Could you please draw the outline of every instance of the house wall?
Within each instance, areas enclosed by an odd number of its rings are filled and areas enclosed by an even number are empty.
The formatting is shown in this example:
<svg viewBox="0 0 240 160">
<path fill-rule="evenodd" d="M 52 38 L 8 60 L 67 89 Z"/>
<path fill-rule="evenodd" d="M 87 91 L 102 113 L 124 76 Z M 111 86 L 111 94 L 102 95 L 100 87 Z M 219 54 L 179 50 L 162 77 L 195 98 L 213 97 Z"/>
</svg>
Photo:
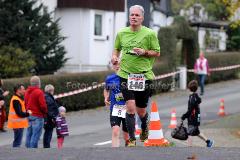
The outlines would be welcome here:
<svg viewBox="0 0 240 160">
<path fill-rule="evenodd" d="M 152 14 L 152 19 L 151 26 L 150 26 L 154 31 L 158 32 L 161 27 L 163 27 L 171 25 L 173 21 L 173 17 L 167 17 L 166 15 L 159 11 L 153 11 Z"/>
<path fill-rule="evenodd" d="M 226 46 L 227 36 L 226 31 L 222 30 L 219 32 L 220 39 L 219 42 L 219 50 L 221 51 L 225 51 L 226 50 Z"/>
<path fill-rule="evenodd" d="M 218 39 L 217 47 L 216 50 L 223 51 L 227 50 L 226 49 L 226 45 L 227 35 L 225 31 L 226 30 L 216 29 L 208 29 L 200 27 L 198 30 L 198 38 L 199 48 L 202 50 L 206 50 L 205 41 L 206 30 L 209 30 L 210 31 L 210 35 L 213 39 L 214 38 Z M 207 50 L 210 51 L 216 51 L 214 50 Z"/>
<path fill-rule="evenodd" d="M 205 43 L 204 45 L 205 41 L 205 37 L 206 31 L 204 28 L 199 28 L 198 33 L 198 41 L 200 50 L 204 50 L 205 48 Z"/>
<path fill-rule="evenodd" d="M 56 14 L 56 18 L 60 17 L 61 19 L 59 22 L 61 28 L 61 32 L 65 37 L 66 35 L 66 40 L 63 41 L 63 45 L 64 45 L 66 49 L 66 53 L 65 57 L 69 59 L 64 67 L 61 71 L 63 71 L 78 72 L 82 70 L 82 65 L 87 64 L 89 64 L 90 61 L 89 56 L 89 51 L 90 45 L 89 47 L 90 41 L 89 37 L 90 33 L 89 27 L 90 25 L 90 10 L 86 9 L 81 9 L 78 8 L 74 9 L 57 9 Z"/>
<path fill-rule="evenodd" d="M 126 26 L 126 14 L 123 12 L 103 11 L 99 10 L 78 8 L 73 9 L 71 8 L 60 9 L 58 8 L 56 12 L 56 18 L 61 18 L 59 24 L 62 30 L 61 31 L 62 34 L 67 37 L 62 44 L 65 46 L 67 53 L 65 57 L 70 58 L 60 72 L 85 72 L 105 70 L 107 69 L 111 56 L 113 50 L 114 40 L 118 30 Z M 101 14 L 103 19 L 102 24 L 103 22 L 103 36 L 94 36 L 94 28 L 95 14 Z"/>
<path fill-rule="evenodd" d="M 42 3 L 47 7 L 49 12 L 51 12 L 55 11 L 55 10 L 57 7 L 57 0 L 40 0 L 37 2 Z"/>
</svg>

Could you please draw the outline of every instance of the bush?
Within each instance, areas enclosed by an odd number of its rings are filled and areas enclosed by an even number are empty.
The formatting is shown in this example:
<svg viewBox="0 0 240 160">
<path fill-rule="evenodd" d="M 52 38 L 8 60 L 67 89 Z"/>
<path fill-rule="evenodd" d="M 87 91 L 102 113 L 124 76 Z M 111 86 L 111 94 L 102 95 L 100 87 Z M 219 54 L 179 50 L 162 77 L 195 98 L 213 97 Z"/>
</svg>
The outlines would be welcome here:
<svg viewBox="0 0 240 160">
<path fill-rule="evenodd" d="M 236 65 L 240 64 L 240 52 L 224 52 L 220 53 L 216 53 L 206 54 L 206 58 L 207 58 L 209 62 L 210 68 L 222 67 L 227 66 Z M 219 81 L 232 79 L 237 78 L 238 74 L 240 70 L 238 69 L 234 69 L 230 70 L 217 72 L 212 72 L 211 76 L 208 78 L 208 82 L 210 83 L 217 82 Z"/>
<path fill-rule="evenodd" d="M 32 57 L 29 52 L 25 51 L 24 51 L 20 48 L 15 48 L 11 46 L 2 46 L 0 49 L 0 77 L 3 78 L 9 77 L 7 78 L 15 77 L 19 77 L 26 76 L 30 74 L 30 69 L 34 67 L 35 63 L 33 59 L 33 55 Z"/>
<path fill-rule="evenodd" d="M 181 39 L 183 40 L 183 44 L 181 58 L 181 63 L 182 65 L 186 65 L 188 68 L 192 68 L 194 64 L 194 60 L 197 56 L 199 52 L 198 39 L 198 37 L 197 32 L 192 29 L 183 17 L 177 16 L 179 17 L 175 17 L 173 26 L 163 27 L 159 30 L 158 36 L 159 42 L 160 40 L 161 51 L 161 55 L 168 60 L 168 66 L 173 69 L 175 69 L 177 64 L 177 60 L 176 48 L 177 42 L 180 38 Z"/>
</svg>

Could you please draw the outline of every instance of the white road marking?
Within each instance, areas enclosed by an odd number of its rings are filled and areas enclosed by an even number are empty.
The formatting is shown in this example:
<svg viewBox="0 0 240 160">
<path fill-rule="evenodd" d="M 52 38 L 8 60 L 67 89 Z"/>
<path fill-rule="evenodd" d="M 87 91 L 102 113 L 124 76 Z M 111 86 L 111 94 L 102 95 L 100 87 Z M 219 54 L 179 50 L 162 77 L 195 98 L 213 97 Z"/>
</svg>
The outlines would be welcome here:
<svg viewBox="0 0 240 160">
<path fill-rule="evenodd" d="M 102 142 L 94 144 L 95 145 L 97 146 L 104 145 L 112 143 L 111 139 L 110 141 Z"/>
<path fill-rule="evenodd" d="M 96 146 L 106 145 L 112 143 L 112 141 L 110 140 L 108 141 L 102 142 L 94 144 Z M 139 138 L 139 135 L 134 136 L 137 138 Z"/>
</svg>

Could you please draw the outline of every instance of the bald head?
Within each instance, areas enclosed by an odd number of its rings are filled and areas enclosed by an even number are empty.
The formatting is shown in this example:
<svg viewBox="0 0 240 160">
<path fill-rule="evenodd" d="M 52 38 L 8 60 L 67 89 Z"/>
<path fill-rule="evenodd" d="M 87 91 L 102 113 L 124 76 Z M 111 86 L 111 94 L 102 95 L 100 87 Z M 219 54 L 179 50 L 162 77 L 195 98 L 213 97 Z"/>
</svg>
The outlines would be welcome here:
<svg viewBox="0 0 240 160">
<path fill-rule="evenodd" d="M 37 76 L 32 76 L 30 80 L 30 85 L 32 86 L 36 86 L 40 88 L 41 84 L 40 78 Z"/>
</svg>

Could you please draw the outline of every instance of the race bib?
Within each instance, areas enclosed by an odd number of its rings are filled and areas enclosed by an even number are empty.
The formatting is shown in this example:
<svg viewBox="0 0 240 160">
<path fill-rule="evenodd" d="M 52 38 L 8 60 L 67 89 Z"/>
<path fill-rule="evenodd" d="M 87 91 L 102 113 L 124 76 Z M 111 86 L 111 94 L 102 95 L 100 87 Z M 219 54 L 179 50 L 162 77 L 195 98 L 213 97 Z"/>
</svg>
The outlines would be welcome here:
<svg viewBox="0 0 240 160">
<path fill-rule="evenodd" d="M 126 105 L 114 105 L 113 108 L 112 112 L 112 116 L 117 116 L 118 117 L 125 118 L 126 116 Z"/>
<path fill-rule="evenodd" d="M 144 91 L 145 89 L 145 79 L 144 74 L 129 74 L 128 77 L 128 90 L 140 91 Z"/>
</svg>

